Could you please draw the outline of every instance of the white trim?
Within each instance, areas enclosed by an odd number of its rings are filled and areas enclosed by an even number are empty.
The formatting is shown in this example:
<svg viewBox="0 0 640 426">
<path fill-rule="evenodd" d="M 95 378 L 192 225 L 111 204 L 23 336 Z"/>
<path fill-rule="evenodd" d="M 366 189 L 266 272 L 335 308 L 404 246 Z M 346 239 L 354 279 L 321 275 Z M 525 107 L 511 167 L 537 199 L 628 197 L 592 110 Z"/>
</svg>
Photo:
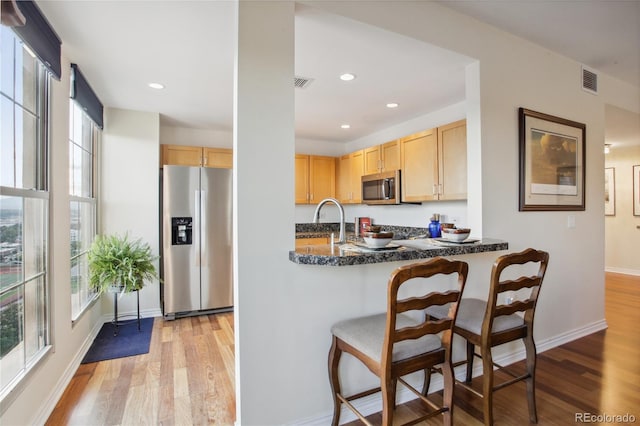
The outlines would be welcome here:
<svg viewBox="0 0 640 426">
<path fill-rule="evenodd" d="M 101 317 L 103 321 L 97 321 L 94 326 L 58 381 L 56 385 L 52 390 L 48 399 L 42 404 L 31 424 L 45 424 L 66 389 L 77 371 L 82 360 L 88 351 L 104 323 L 110 322 L 113 318 L 112 314 L 106 314 Z M 141 318 L 152 317 L 162 317 L 159 309 L 152 310 L 140 311 Z M 136 315 L 136 311 L 123 313 L 123 315 Z"/>
<path fill-rule="evenodd" d="M 41 406 L 31 424 L 45 424 L 76 372 L 82 360 L 102 326 L 102 322 L 96 322 L 93 328 L 86 338 L 74 357 L 68 365 L 64 372 L 59 379 L 56 385 L 52 390 L 47 400 Z"/>
<path fill-rule="evenodd" d="M 544 340 L 537 343 L 536 346 L 539 354 L 540 353 L 607 328 L 607 322 L 603 319 L 598 321 L 562 334 Z M 382 411 L 381 400 L 379 394 L 374 394 L 351 403 L 365 416 Z M 322 426 L 331 424 L 333 413 L 325 414 L 325 415 L 303 419 L 289 423 L 289 425 L 304 426 Z M 524 349 L 495 358 L 495 362 L 502 365 L 507 365 L 525 359 L 525 354 Z M 415 395 L 405 388 L 397 393 L 397 402 L 400 404 L 416 399 Z M 340 419 L 342 423 L 350 422 L 357 419 L 354 413 L 347 408 L 343 406 Z M 437 375 L 433 377 L 430 388 L 431 392 L 442 389 L 443 384 L 441 376 Z M 481 363 L 474 363 L 473 378 L 482 374 L 482 367 Z M 456 372 L 456 377 L 460 380 L 464 379 L 464 370 L 461 369 Z"/>
<path fill-rule="evenodd" d="M 634 269 L 623 268 L 613 267 L 605 267 L 605 272 L 609 272 L 622 274 L 636 276 L 640 276 L 640 270 Z"/>
</svg>

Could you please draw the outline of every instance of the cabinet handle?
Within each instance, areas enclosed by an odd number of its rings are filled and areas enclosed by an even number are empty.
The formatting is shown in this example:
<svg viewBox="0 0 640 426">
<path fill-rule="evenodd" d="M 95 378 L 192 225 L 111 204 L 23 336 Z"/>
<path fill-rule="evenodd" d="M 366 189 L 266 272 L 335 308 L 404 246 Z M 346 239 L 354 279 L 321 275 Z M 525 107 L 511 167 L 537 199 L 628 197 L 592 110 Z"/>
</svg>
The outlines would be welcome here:
<svg viewBox="0 0 640 426">
<path fill-rule="evenodd" d="M 202 157 L 202 163 L 205 167 L 207 164 L 207 157 Z"/>
<path fill-rule="evenodd" d="M 436 196 L 437 194 L 437 184 L 433 184 L 432 193 L 432 195 Z"/>
</svg>

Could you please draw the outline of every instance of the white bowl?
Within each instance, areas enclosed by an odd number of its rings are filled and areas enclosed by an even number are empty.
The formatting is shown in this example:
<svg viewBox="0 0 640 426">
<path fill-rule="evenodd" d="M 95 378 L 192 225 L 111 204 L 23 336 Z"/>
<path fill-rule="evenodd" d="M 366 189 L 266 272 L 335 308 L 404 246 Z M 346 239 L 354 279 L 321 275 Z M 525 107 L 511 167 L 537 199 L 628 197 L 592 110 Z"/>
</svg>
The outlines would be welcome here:
<svg viewBox="0 0 640 426">
<path fill-rule="evenodd" d="M 467 239 L 470 234 L 470 230 L 467 230 L 467 232 L 462 232 L 458 229 L 448 229 L 444 228 L 446 229 L 442 229 L 442 238 L 450 241 L 457 242 L 461 242 Z"/>
<path fill-rule="evenodd" d="M 372 248 L 380 248 L 384 247 L 389 244 L 392 240 L 392 238 L 381 238 L 363 237 L 366 244 L 368 246 Z"/>
</svg>

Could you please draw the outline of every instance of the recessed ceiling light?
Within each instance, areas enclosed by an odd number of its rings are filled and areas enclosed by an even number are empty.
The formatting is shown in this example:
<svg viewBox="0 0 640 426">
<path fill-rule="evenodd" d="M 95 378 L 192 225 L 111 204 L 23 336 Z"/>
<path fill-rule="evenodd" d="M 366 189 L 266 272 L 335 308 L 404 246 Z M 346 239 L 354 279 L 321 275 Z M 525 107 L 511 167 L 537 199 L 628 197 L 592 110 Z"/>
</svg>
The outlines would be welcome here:
<svg viewBox="0 0 640 426">
<path fill-rule="evenodd" d="M 343 129 L 350 129 L 351 126 L 348 124 L 342 124 L 341 127 Z"/>
<path fill-rule="evenodd" d="M 390 109 L 396 108 L 400 105 L 399 104 L 394 102 L 390 103 L 387 103 L 386 106 L 388 108 L 392 108 Z"/>
<path fill-rule="evenodd" d="M 164 89 L 164 85 L 159 83 L 149 83 L 148 86 L 154 89 Z"/>
<path fill-rule="evenodd" d="M 340 79 L 344 81 L 351 81 L 355 79 L 357 77 L 353 74 L 349 73 L 345 73 L 341 75 L 340 74 Z"/>
</svg>

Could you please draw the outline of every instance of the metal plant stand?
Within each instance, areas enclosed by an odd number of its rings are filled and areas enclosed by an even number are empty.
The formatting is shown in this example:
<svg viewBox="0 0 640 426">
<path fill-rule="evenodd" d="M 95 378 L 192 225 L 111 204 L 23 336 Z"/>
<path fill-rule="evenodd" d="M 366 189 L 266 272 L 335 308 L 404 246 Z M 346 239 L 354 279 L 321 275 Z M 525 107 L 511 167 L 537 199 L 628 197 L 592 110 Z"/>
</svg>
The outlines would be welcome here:
<svg viewBox="0 0 640 426">
<path fill-rule="evenodd" d="M 114 331 L 114 336 L 117 336 L 119 331 L 119 326 L 129 324 L 132 320 L 124 321 L 119 321 L 118 316 L 118 292 L 114 292 L 114 318 L 112 322 L 115 326 Z M 137 302 L 137 323 L 138 331 L 141 331 L 140 313 L 139 294 L 139 290 L 135 290 L 136 294 Z"/>
</svg>

